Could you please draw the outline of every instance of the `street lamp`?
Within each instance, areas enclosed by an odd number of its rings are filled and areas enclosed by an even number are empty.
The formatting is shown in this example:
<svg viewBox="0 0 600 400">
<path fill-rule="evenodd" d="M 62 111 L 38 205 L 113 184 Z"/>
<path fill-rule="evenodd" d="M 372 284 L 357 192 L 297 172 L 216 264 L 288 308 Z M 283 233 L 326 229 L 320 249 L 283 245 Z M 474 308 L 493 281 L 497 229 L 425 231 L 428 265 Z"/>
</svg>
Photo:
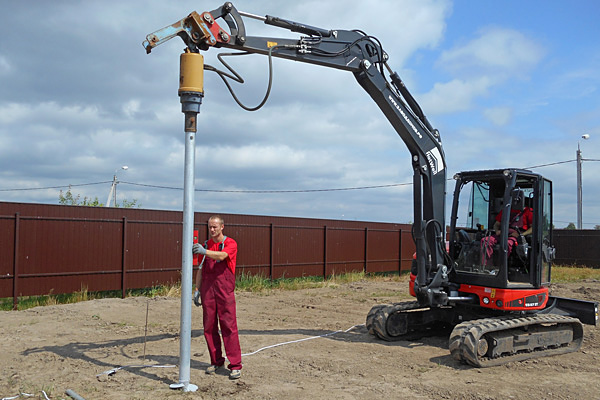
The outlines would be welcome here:
<svg viewBox="0 0 600 400">
<path fill-rule="evenodd" d="M 116 198 L 116 187 L 119 182 L 118 183 L 117 176 L 117 172 L 120 168 L 116 168 L 114 174 L 113 179 L 107 201 L 105 207 L 110 207 L 111 199 L 112 199 L 115 207 L 117 203 Z M 124 170 L 128 170 L 128 166 L 124 165 L 120 169 Z"/>
<path fill-rule="evenodd" d="M 578 147 L 576 152 L 577 174 L 577 229 L 583 229 L 582 226 L 582 164 L 583 160 L 580 148 L 580 141 L 578 141 Z M 584 134 L 580 137 L 585 140 L 589 139 L 590 135 L 588 134 Z"/>
</svg>

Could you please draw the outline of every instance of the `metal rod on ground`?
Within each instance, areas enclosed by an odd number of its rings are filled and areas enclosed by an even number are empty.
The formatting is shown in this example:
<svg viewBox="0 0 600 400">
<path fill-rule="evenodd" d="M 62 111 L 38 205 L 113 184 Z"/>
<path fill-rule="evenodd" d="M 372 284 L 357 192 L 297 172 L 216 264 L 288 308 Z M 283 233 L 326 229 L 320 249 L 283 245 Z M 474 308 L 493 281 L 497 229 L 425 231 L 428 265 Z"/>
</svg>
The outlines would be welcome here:
<svg viewBox="0 0 600 400">
<path fill-rule="evenodd" d="M 72 390 L 71 389 L 67 389 L 65 393 L 72 398 L 76 400 L 86 400 L 78 394 Z"/>
<path fill-rule="evenodd" d="M 146 350 L 147 333 L 148 321 L 149 304 L 149 300 L 147 300 L 146 316 L 145 327 L 144 337 L 143 356 L 143 360 L 145 360 Z"/>
<path fill-rule="evenodd" d="M 191 316 L 193 261 L 193 256 L 192 252 L 194 223 L 195 161 L 195 138 L 197 130 L 196 120 L 199 113 L 203 95 L 203 56 L 197 53 L 186 52 L 180 55 L 180 82 L 179 93 L 182 111 L 185 115 L 185 148 L 184 181 L 183 223 L 182 246 L 181 323 L 180 328 L 180 358 L 179 383 L 170 385 L 174 389 L 182 389 L 187 392 L 196 391 L 198 387 L 190 383 L 191 333 Z"/>
</svg>

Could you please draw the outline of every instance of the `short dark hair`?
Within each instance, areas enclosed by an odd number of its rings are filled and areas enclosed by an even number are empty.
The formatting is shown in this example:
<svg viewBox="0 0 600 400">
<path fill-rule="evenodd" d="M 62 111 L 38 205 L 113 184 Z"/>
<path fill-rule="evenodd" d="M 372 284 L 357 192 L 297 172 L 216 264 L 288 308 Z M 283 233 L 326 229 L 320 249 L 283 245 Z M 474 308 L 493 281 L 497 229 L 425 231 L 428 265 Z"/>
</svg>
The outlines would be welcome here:
<svg viewBox="0 0 600 400">
<path fill-rule="evenodd" d="M 209 223 L 211 220 L 219 220 L 221 225 L 224 225 L 224 219 L 219 215 L 213 215 L 208 219 Z"/>
</svg>

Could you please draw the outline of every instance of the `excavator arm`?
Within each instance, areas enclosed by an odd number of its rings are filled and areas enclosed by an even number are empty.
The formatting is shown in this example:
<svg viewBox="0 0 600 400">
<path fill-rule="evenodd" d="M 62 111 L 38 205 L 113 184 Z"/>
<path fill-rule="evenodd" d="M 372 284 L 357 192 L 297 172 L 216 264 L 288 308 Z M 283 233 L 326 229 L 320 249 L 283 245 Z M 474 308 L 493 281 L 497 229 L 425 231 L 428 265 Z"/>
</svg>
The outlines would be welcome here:
<svg viewBox="0 0 600 400">
<path fill-rule="evenodd" d="M 327 30 L 267 15 L 263 17 L 238 11 L 230 1 L 210 12 L 193 12 L 180 21 L 148 35 L 143 44 L 148 54 L 157 46 L 172 38 L 178 36 L 184 41 L 189 52 L 207 51 L 212 47 L 234 49 L 243 52 L 260 54 L 352 72 L 358 82 L 377 104 L 406 145 L 411 155 L 414 187 L 414 215 L 413 236 L 416 244 L 418 272 L 415 290 L 419 303 L 423 306 L 435 306 L 446 305 L 448 301 L 448 259 L 445 248 L 445 197 L 446 165 L 439 132 L 431 126 L 418 104 L 399 77 L 388 65 L 388 56 L 377 39 L 358 30 Z M 251 18 L 261 20 L 266 24 L 303 34 L 300 38 L 296 39 L 247 36 L 243 18 Z M 221 26 L 218 22 L 220 19 L 224 21 Z"/>
</svg>

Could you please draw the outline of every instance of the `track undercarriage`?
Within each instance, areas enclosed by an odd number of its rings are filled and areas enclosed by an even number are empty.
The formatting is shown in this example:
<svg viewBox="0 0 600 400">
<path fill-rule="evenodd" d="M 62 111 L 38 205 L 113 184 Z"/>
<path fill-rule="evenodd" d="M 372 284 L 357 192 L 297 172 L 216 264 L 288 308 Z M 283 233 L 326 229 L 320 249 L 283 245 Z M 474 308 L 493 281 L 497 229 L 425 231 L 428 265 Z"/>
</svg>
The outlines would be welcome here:
<svg viewBox="0 0 600 400">
<path fill-rule="evenodd" d="M 426 336 L 447 334 L 451 330 L 449 341 L 449 349 L 455 360 L 477 367 L 487 367 L 501 365 L 509 362 L 568 353 L 578 351 L 583 341 L 583 326 L 577 318 L 553 314 L 513 315 L 501 315 L 488 318 L 479 318 L 461 312 L 453 307 L 432 308 L 419 306 L 417 301 L 396 303 L 391 305 L 378 305 L 373 307 L 367 316 L 366 327 L 370 333 L 386 341 L 413 340 Z"/>
</svg>

